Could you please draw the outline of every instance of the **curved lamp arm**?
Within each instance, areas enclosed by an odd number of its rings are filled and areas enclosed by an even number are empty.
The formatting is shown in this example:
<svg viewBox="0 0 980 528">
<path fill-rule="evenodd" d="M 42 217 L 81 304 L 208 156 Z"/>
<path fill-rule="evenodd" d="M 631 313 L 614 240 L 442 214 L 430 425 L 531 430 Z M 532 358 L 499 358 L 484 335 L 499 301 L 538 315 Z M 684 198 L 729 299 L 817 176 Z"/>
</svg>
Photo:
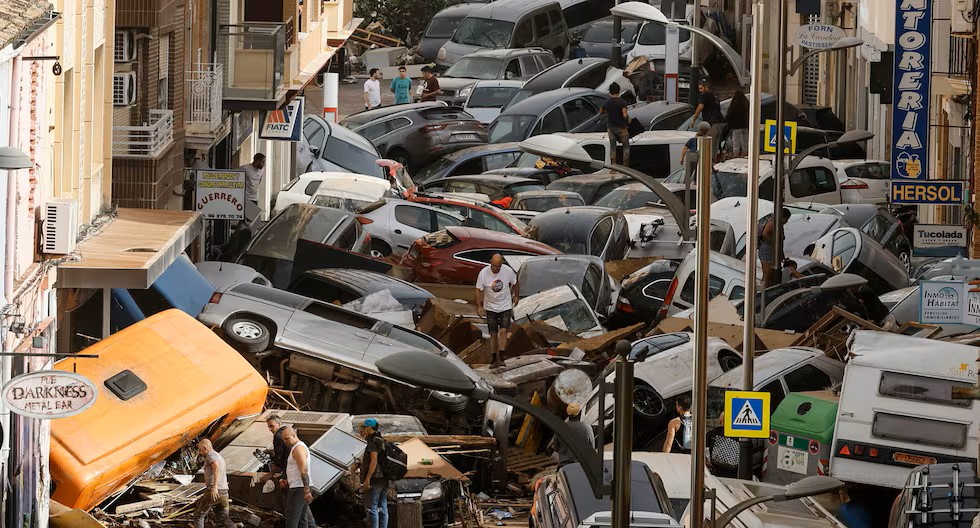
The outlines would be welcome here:
<svg viewBox="0 0 980 528">
<path fill-rule="evenodd" d="M 769 495 L 771 496 L 761 496 L 752 498 L 737 504 L 730 508 L 719 518 L 715 522 L 713 528 L 723 528 L 733 521 L 737 516 L 749 508 L 762 503 L 774 500 L 776 496 Z"/>
</svg>

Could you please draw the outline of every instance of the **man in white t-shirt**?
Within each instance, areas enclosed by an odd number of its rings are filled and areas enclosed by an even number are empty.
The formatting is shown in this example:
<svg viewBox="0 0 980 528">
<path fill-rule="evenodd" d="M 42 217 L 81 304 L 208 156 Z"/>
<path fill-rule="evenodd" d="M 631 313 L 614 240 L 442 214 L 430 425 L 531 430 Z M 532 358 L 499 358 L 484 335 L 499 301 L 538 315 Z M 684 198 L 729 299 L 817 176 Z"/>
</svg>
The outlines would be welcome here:
<svg viewBox="0 0 980 528">
<path fill-rule="evenodd" d="M 257 205 L 258 201 L 258 193 L 264 177 L 264 171 L 266 160 L 266 156 L 262 153 L 256 153 L 253 157 L 252 163 L 246 164 L 239 167 L 239 170 L 245 171 L 245 195 L 246 199 Z"/>
<path fill-rule="evenodd" d="M 504 258 L 499 254 L 494 254 L 491 259 L 490 265 L 480 271 L 476 284 L 477 291 L 476 295 L 478 315 L 486 317 L 491 338 L 496 337 L 497 345 L 493 353 L 506 349 L 507 331 L 513 319 L 513 308 L 518 299 L 518 285 L 516 273 L 508 266 L 504 265 Z M 499 358 L 494 357 L 495 361 Z"/>
<path fill-rule="evenodd" d="M 369 73 L 370 77 L 364 84 L 364 98 L 365 110 L 370 110 L 381 106 L 381 94 L 380 81 L 382 74 L 378 68 L 372 68 Z"/>
</svg>

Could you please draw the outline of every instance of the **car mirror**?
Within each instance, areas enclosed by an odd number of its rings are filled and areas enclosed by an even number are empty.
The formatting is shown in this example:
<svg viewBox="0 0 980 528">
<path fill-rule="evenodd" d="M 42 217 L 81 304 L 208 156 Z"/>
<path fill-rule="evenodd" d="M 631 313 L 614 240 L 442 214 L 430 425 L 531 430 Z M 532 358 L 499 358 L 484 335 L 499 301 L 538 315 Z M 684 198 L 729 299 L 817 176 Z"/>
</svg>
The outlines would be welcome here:
<svg viewBox="0 0 980 528">
<path fill-rule="evenodd" d="M 312 145 L 310 145 L 309 148 L 310 152 L 315 156 L 319 156 L 320 150 L 320 148 Z"/>
</svg>

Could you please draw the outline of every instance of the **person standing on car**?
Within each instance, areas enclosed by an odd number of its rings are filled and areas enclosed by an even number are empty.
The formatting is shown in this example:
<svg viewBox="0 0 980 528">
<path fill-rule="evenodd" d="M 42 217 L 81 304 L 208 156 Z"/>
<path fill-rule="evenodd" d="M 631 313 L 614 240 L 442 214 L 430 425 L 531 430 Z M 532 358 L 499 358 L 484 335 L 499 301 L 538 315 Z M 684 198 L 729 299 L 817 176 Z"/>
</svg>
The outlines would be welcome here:
<svg viewBox="0 0 980 528">
<path fill-rule="evenodd" d="M 701 122 L 695 137 L 689 139 L 681 149 L 681 164 L 685 171 L 685 182 L 692 181 L 696 181 L 695 176 L 697 171 L 698 161 L 698 138 L 705 136 L 710 132 L 710 125 L 704 122 Z"/>
<path fill-rule="evenodd" d="M 781 273 L 776 273 L 773 269 L 773 263 L 779 261 L 781 264 L 785 257 L 782 253 L 784 244 L 780 243 L 781 255 L 774 255 L 774 248 L 775 244 L 774 240 L 776 228 L 775 223 L 775 215 L 771 215 L 768 221 L 759 229 L 758 254 L 762 265 L 764 286 L 767 287 L 777 284 L 781 277 Z M 791 214 L 788 208 L 783 208 L 781 221 L 784 226 L 788 221 Z M 781 243 L 785 237 L 785 231 L 780 229 Z"/>
<path fill-rule="evenodd" d="M 441 89 L 438 80 L 428 65 L 422 68 L 423 79 L 421 85 L 421 91 L 420 98 L 422 102 L 431 101 L 436 101 L 436 97 L 441 93 Z"/>
<path fill-rule="evenodd" d="M 369 73 L 370 77 L 364 84 L 364 98 L 365 110 L 370 110 L 381 106 L 381 96 L 380 81 L 382 74 L 378 68 L 372 68 Z"/>
<path fill-rule="evenodd" d="M 741 90 L 737 90 L 733 96 L 725 119 L 729 132 L 729 149 L 733 157 L 744 157 L 748 155 L 749 111 L 749 101 L 745 95 Z"/>
<path fill-rule="evenodd" d="M 664 454 L 672 452 L 690 454 L 693 431 L 692 416 L 690 411 L 691 405 L 691 398 L 686 395 L 682 395 L 676 400 L 675 409 L 679 416 L 673 419 L 668 423 L 667 432 L 663 449 Z"/>
<path fill-rule="evenodd" d="M 364 494 L 364 505 L 367 515 L 369 528 L 387 528 L 388 522 L 387 490 L 389 482 L 381 474 L 379 467 L 381 454 L 384 450 L 384 441 L 379 431 L 379 421 L 373 417 L 364 420 L 360 428 L 360 434 L 367 443 L 360 466 L 361 470 L 361 484 L 359 491 Z"/>
<path fill-rule="evenodd" d="M 196 501 L 193 517 L 193 523 L 196 528 L 205 528 L 205 521 L 208 514 L 214 509 L 217 517 L 216 525 L 222 528 L 235 528 L 235 524 L 231 520 L 229 516 L 230 507 L 229 500 L 229 487 L 227 478 L 225 461 L 221 455 L 215 451 L 210 440 L 202 439 L 197 444 L 196 448 L 199 454 L 205 459 L 204 468 L 204 482 L 206 486 L 205 493 Z"/>
<path fill-rule="evenodd" d="M 300 441 L 294 428 L 287 426 L 284 430 L 282 436 L 284 442 L 289 449 L 288 458 L 285 469 L 287 492 L 284 515 L 285 519 L 285 528 L 316 528 L 316 524 L 309 505 L 313 500 L 309 474 L 310 462 L 310 451 L 304 442 Z"/>
<path fill-rule="evenodd" d="M 689 129 L 693 128 L 694 124 L 700 115 L 702 120 L 708 123 L 711 126 L 709 134 L 712 139 L 712 158 L 717 152 L 725 124 L 725 120 L 722 114 L 719 101 L 715 94 L 711 90 L 707 79 L 701 79 L 698 87 L 700 94 L 699 102 L 691 119 Z"/>
<path fill-rule="evenodd" d="M 630 120 L 626 101 L 620 97 L 620 87 L 618 83 L 614 82 L 609 85 L 609 97 L 603 104 L 599 111 L 600 116 L 607 115 L 607 129 L 610 152 L 610 158 L 613 164 L 629 165 L 630 150 L 628 129 Z M 621 161 L 617 152 L 617 143 L 622 145 L 623 151 Z"/>
<path fill-rule="evenodd" d="M 479 273 L 476 284 L 476 300 L 478 315 L 486 318 L 490 335 L 493 360 L 495 365 L 499 359 L 499 352 L 506 349 L 507 339 L 507 332 L 513 319 L 513 308 L 518 298 L 518 285 L 516 273 L 508 266 L 504 265 L 504 260 L 501 254 L 497 253 L 492 256 L 490 264 Z M 496 339 L 496 346 L 492 343 Z"/>
<path fill-rule="evenodd" d="M 407 77 L 407 71 L 405 66 L 400 66 L 398 69 L 398 76 L 391 81 L 390 85 L 390 89 L 394 96 L 394 105 L 407 104 L 411 102 L 411 79 Z"/>
</svg>

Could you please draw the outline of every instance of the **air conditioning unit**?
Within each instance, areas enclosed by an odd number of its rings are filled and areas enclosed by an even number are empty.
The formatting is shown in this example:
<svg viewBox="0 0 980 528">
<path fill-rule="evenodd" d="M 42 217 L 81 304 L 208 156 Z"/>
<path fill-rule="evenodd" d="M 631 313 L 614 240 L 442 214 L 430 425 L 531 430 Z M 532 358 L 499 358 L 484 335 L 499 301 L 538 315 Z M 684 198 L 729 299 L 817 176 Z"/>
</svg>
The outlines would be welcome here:
<svg viewBox="0 0 980 528">
<path fill-rule="evenodd" d="M 44 205 L 44 216 L 42 226 L 42 253 L 49 254 L 69 254 L 75 249 L 77 235 L 79 230 L 78 219 L 78 205 L 76 201 L 67 199 L 53 199 Z"/>
<path fill-rule="evenodd" d="M 114 48 L 113 50 L 114 62 L 119 63 L 126 63 L 135 60 L 136 52 L 136 47 L 133 35 L 130 31 L 120 30 L 116 30 L 114 36 Z"/>
<path fill-rule="evenodd" d="M 113 106 L 129 106 L 135 104 L 137 92 L 137 80 L 135 71 L 125 73 L 115 73 L 113 76 Z"/>
<path fill-rule="evenodd" d="M 974 7 L 974 0 L 953 0 L 952 5 L 952 13 L 950 18 L 951 22 L 951 32 L 954 34 L 973 34 L 972 12 Z"/>
</svg>

